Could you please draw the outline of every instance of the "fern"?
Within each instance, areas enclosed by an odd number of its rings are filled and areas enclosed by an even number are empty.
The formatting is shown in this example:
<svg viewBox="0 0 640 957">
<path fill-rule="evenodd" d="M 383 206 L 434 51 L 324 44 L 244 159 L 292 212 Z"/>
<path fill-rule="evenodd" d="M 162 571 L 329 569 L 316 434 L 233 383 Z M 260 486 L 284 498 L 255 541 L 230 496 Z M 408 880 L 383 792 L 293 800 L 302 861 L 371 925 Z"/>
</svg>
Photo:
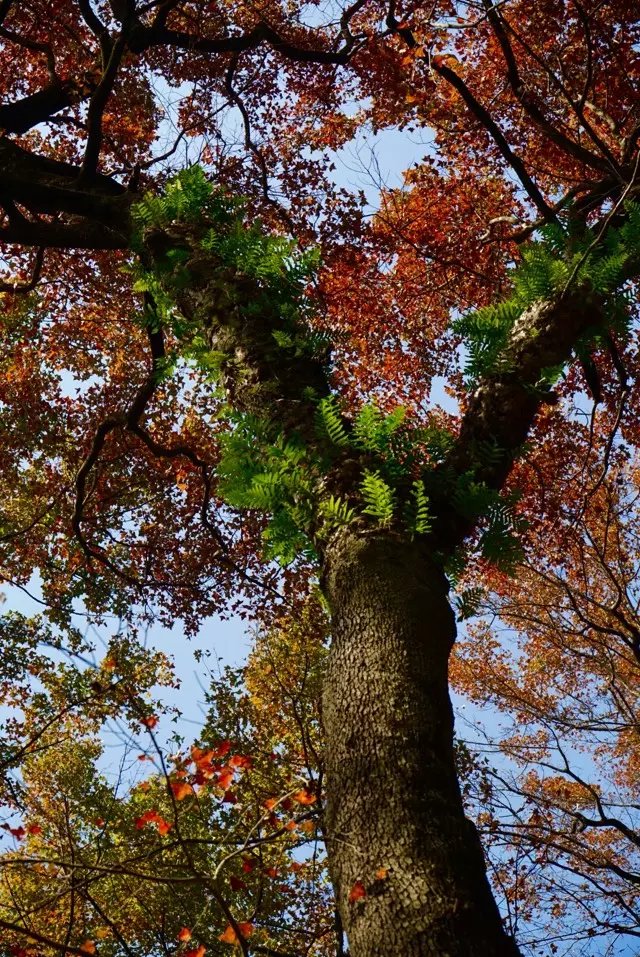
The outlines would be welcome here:
<svg viewBox="0 0 640 957">
<path fill-rule="evenodd" d="M 363 513 L 377 520 L 380 525 L 389 525 L 393 518 L 395 506 L 395 496 L 394 492 L 381 477 L 379 472 L 372 472 L 365 469 L 360 487 L 360 491 L 364 504 Z"/>
<path fill-rule="evenodd" d="M 522 560 L 523 556 L 522 548 L 516 533 L 525 524 L 517 520 L 511 503 L 507 501 L 501 501 L 490 508 L 487 514 L 487 526 L 480 538 L 480 549 L 482 556 L 504 571 L 511 574 L 516 564 Z"/>
<path fill-rule="evenodd" d="M 355 520 L 356 516 L 355 510 L 349 506 L 343 499 L 337 496 L 332 495 L 327 499 L 320 501 L 320 512 L 328 529 L 331 530 L 337 527 L 349 525 Z"/>
<path fill-rule="evenodd" d="M 431 530 L 432 522 L 429 506 L 429 499 L 425 491 L 424 481 L 420 480 L 415 480 L 412 485 L 411 496 L 407 507 L 405 510 L 407 525 L 412 532 L 419 535 L 426 534 Z"/>
<path fill-rule="evenodd" d="M 307 535 L 299 528 L 288 510 L 280 509 L 271 517 L 267 526 L 262 535 L 264 546 L 264 555 L 266 559 L 275 561 L 282 566 L 291 565 L 301 554 L 312 560 L 315 556 L 315 552 Z"/>
<path fill-rule="evenodd" d="M 513 325 L 518 316 L 533 303 L 565 288 L 570 281 L 580 282 L 607 299 L 613 321 L 620 323 L 625 312 L 623 290 L 630 260 L 640 256 L 640 204 L 627 202 L 625 223 L 618 229 L 609 228 L 603 244 L 590 229 L 578 236 L 570 229 L 570 222 L 549 224 L 540 230 L 541 241 L 531 243 L 522 249 L 522 263 L 511 272 L 512 294 L 507 301 L 479 309 L 456 319 L 452 328 L 464 337 L 467 355 L 465 374 L 470 385 L 481 376 L 502 371 L 507 368 L 504 352 Z"/>
<path fill-rule="evenodd" d="M 318 401 L 318 417 L 319 433 L 327 436 L 334 445 L 341 447 L 349 445 L 349 439 L 341 412 L 334 396 L 329 396 Z"/>
<path fill-rule="evenodd" d="M 376 402 L 372 401 L 362 406 L 354 421 L 353 428 L 353 440 L 355 445 L 366 451 L 375 452 L 382 452 L 389 448 L 392 437 L 398 430 L 404 421 L 407 412 L 401 405 L 387 415 L 382 412 Z"/>
<path fill-rule="evenodd" d="M 483 515 L 487 515 L 489 511 L 499 500 L 499 494 L 484 483 L 479 483 L 474 481 L 471 473 L 466 473 L 458 478 L 452 494 L 452 501 L 455 509 L 464 517 L 470 520 L 474 520 Z"/>
<path fill-rule="evenodd" d="M 455 599 L 455 604 L 458 611 L 458 620 L 463 621 L 473 617 L 477 614 L 481 603 L 485 595 L 485 589 L 478 586 L 465 589 L 458 594 Z"/>
</svg>

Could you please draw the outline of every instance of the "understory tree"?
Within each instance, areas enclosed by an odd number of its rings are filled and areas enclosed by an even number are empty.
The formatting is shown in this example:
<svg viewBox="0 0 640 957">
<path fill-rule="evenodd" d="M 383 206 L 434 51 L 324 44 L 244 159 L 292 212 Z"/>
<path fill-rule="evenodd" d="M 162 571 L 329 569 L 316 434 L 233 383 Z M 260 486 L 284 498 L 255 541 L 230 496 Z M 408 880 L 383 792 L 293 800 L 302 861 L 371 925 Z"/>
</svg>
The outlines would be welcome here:
<svg viewBox="0 0 640 957">
<path fill-rule="evenodd" d="M 496 806 L 496 781 L 482 784 L 479 824 L 511 841 L 558 874 L 570 856 L 588 882 L 598 870 L 632 923 L 637 872 L 623 856 L 638 845 L 631 801 L 622 815 L 565 747 L 563 721 L 606 723 L 604 748 L 635 739 L 632 669 L 638 656 L 630 572 L 636 446 L 637 280 L 640 269 L 638 18 L 635 2 L 540 2 L 289 4 L 188 0 L 1 0 L 0 28 L 3 58 L 0 152 L 0 240 L 4 245 L 1 406 L 2 575 L 23 588 L 38 578 L 48 621 L 6 620 L 9 704 L 24 714 L 10 723 L 4 758 L 7 801 L 28 823 L 13 826 L 22 876 L 7 884 L 0 917 L 15 953 L 193 953 L 231 945 L 243 953 L 514 957 L 522 952 L 494 899 L 479 830 L 464 811 L 478 770 L 455 743 L 448 675 L 458 613 L 484 612 L 457 660 L 455 678 L 476 699 L 508 708 L 523 727 L 510 744 L 512 760 L 551 768 L 500 783 L 523 798 L 514 820 Z M 278 652 L 274 676 L 291 664 L 283 725 L 270 728 L 263 711 L 276 682 L 235 694 L 233 674 L 215 690 L 209 734 L 170 757 L 154 744 L 158 773 L 116 799 L 96 771 L 99 727 L 108 716 L 154 731 L 157 719 L 144 696 L 158 678 L 170 682 L 165 663 L 140 652 L 136 628 L 180 620 L 193 633 L 209 614 L 250 615 Z M 344 152 L 392 133 L 395 143 L 424 143 L 399 187 L 382 189 L 375 210 L 335 174 Z M 77 603 L 90 616 L 118 615 L 127 625 L 97 669 L 48 665 L 40 645 L 81 661 L 86 649 L 70 629 Z M 490 633 L 492 607 L 532 651 L 509 662 Z M 272 883 L 299 842 L 302 879 Z M 82 790 L 96 796 L 95 818 L 76 817 Z M 620 794 L 632 793 L 635 766 L 620 761 Z M 616 715 L 602 717 L 594 700 L 606 684 Z M 326 867 L 303 849 L 313 837 L 326 847 Z M 579 696 L 568 677 L 552 690 L 553 675 L 575 675 L 587 671 Z M 549 637 L 560 617 L 568 629 L 559 649 Z M 495 870 L 503 885 L 511 880 L 508 853 Z M 525 704 L 518 689 L 525 679 L 540 686 Z M 577 578 L 567 572 L 567 555 L 579 562 Z M 84 932 L 100 917 L 100 940 Z M 608 919 L 596 901 L 593 924 Z M 56 735 L 69 746 L 56 760 Z"/>
</svg>

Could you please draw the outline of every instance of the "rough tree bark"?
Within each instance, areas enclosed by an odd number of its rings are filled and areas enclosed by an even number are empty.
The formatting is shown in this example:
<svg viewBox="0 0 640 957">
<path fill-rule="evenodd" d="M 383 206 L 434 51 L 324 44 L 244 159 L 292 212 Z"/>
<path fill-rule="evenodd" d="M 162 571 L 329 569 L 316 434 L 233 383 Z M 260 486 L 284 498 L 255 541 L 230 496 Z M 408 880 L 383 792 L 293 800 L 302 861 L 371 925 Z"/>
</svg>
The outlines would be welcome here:
<svg viewBox="0 0 640 957">
<path fill-rule="evenodd" d="M 352 957 L 387 957 L 390 953 L 413 957 L 514 957 L 520 952 L 505 932 L 487 880 L 483 853 L 476 830 L 465 817 L 454 763 L 453 718 L 448 689 L 447 661 L 455 638 L 455 624 L 443 572 L 430 560 L 425 548 L 390 532 L 346 533 L 337 538 L 326 555 L 324 586 L 331 605 L 333 640 L 323 694 L 327 796 L 327 827 L 331 873 Z M 357 881 L 363 885 L 367 896 L 351 902 L 348 897 Z"/>
</svg>

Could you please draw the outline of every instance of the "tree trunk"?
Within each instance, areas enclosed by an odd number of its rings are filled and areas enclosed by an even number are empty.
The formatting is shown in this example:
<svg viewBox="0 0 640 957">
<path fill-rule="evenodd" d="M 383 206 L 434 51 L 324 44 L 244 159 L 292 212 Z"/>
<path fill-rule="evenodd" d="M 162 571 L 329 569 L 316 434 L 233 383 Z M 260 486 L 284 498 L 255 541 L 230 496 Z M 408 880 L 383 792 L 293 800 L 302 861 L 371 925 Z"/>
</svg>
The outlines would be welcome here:
<svg viewBox="0 0 640 957">
<path fill-rule="evenodd" d="M 323 583 L 333 614 L 333 639 L 323 698 L 327 799 L 327 838 L 331 874 L 352 957 L 517 957 L 519 950 L 505 931 L 488 883 L 482 848 L 475 828 L 464 816 L 454 759 L 452 710 L 448 692 L 448 657 L 455 638 L 455 625 L 443 572 L 431 562 L 423 547 L 390 532 L 344 533 L 327 549 Z"/>
</svg>

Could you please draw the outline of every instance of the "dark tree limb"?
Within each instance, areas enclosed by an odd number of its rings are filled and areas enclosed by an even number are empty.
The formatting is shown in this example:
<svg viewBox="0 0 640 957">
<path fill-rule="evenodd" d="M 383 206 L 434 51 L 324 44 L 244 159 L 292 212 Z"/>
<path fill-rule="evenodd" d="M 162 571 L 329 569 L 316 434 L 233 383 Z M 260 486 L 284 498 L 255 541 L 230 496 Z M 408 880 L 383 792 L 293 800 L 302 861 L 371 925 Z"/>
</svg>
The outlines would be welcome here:
<svg viewBox="0 0 640 957">
<path fill-rule="evenodd" d="M 590 167 L 605 172 L 619 172 L 619 167 L 607 146 L 602 140 L 585 117 L 579 102 L 575 102 L 563 84 L 556 75 L 515 30 L 508 23 L 490 0 L 483 0 L 489 22 L 500 45 L 507 68 L 507 77 L 511 91 L 536 126 L 543 131 L 546 137 L 567 153 Z M 567 136 L 559 129 L 547 120 L 542 111 L 533 100 L 521 79 L 515 54 L 508 36 L 509 31 L 543 69 L 550 81 L 563 95 L 578 118 L 584 129 L 603 155 L 599 156 Z"/>
</svg>

